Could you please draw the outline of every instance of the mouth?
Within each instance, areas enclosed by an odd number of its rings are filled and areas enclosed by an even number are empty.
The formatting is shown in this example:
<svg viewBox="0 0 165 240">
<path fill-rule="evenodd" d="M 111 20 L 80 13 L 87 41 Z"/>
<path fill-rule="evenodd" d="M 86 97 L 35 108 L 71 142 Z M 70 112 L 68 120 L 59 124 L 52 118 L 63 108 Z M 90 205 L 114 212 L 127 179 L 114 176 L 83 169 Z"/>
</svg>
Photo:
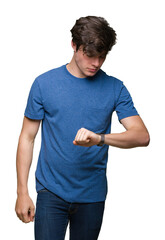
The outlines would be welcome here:
<svg viewBox="0 0 165 240">
<path fill-rule="evenodd" d="M 88 68 L 88 71 L 94 73 L 98 70 L 96 69 Z"/>
</svg>

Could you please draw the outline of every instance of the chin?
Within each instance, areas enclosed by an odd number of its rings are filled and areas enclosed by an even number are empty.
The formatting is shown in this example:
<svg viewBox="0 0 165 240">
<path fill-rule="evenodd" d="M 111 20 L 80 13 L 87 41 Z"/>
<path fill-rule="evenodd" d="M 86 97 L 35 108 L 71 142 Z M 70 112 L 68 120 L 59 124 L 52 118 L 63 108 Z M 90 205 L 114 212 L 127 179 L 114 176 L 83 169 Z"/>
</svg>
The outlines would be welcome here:
<svg viewBox="0 0 165 240">
<path fill-rule="evenodd" d="M 85 75 L 88 77 L 94 77 L 92 76 L 96 75 L 97 71 L 95 72 L 87 72 Z"/>
</svg>

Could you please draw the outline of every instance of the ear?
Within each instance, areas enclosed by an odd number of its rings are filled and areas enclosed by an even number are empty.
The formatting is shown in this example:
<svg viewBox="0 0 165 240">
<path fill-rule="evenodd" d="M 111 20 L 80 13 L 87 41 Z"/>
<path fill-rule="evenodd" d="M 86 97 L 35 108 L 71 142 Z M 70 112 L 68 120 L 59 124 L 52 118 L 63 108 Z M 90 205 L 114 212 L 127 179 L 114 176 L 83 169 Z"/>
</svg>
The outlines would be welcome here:
<svg viewBox="0 0 165 240">
<path fill-rule="evenodd" d="M 76 45 L 71 39 L 71 45 L 74 51 L 75 53 L 76 51 Z"/>
</svg>

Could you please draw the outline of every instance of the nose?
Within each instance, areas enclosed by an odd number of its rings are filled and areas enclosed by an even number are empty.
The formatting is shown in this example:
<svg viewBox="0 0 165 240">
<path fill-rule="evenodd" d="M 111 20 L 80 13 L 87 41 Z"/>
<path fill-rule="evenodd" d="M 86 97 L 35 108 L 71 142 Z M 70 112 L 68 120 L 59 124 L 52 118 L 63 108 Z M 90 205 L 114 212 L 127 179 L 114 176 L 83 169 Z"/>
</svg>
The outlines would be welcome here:
<svg viewBox="0 0 165 240">
<path fill-rule="evenodd" d="M 98 57 L 93 57 L 92 61 L 92 65 L 95 67 L 99 67 L 100 63 L 100 58 Z"/>
</svg>

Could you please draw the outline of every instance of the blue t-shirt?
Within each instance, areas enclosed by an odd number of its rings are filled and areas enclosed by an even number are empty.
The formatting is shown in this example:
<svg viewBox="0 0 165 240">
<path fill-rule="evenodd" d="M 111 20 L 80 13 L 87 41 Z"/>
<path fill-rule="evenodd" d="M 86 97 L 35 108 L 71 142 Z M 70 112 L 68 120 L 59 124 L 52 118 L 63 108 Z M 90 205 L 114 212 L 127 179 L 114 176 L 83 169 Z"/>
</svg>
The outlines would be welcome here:
<svg viewBox="0 0 165 240">
<path fill-rule="evenodd" d="M 107 184 L 106 169 L 108 157 L 108 151 L 109 145 L 85 147 L 74 145 L 73 142 L 78 130 L 83 127 L 96 133 L 102 133 L 109 134 L 111 131 L 111 121 L 112 113 L 116 111 L 119 121 L 124 118 L 138 114 L 135 108 L 131 97 L 123 82 L 114 77 L 108 75 L 100 69 L 94 77 L 78 78 L 70 74 L 65 65 L 49 71 L 37 77 L 33 83 L 30 91 L 25 112 L 25 116 L 31 119 L 38 119 L 42 120 L 42 136 L 41 147 L 38 160 L 36 172 L 36 190 L 38 191 L 45 188 L 54 193 L 68 202 L 77 202 L 81 203 L 105 201 L 107 193 Z"/>
</svg>

